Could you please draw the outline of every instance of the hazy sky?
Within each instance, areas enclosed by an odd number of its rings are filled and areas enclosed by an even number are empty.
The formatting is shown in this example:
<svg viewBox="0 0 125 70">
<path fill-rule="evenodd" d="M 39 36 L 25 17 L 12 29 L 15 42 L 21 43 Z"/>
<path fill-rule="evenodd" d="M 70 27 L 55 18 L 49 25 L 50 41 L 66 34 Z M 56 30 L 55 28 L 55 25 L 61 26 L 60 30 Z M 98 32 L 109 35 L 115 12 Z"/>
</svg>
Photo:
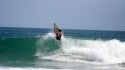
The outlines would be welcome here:
<svg viewBox="0 0 125 70">
<path fill-rule="evenodd" d="M 51 28 L 53 27 L 53 23 L 56 22 L 61 28 L 66 29 L 66 28 L 73 29 L 80 29 L 99 30 L 120 30 L 125 31 L 125 0 L 0 0 L 0 26 L 15 27 L 25 27 L 44 28 Z"/>
</svg>

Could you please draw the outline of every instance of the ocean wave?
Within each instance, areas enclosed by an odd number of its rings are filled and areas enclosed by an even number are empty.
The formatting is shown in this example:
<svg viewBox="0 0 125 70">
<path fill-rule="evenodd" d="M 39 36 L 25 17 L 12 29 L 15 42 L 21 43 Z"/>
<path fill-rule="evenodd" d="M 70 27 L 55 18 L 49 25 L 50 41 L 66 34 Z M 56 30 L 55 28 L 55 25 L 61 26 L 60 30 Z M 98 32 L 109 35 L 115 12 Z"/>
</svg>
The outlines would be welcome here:
<svg viewBox="0 0 125 70">
<path fill-rule="evenodd" d="M 100 39 L 96 40 L 85 40 L 69 38 L 65 38 L 65 36 L 63 36 L 62 39 L 60 46 L 59 51 L 54 54 L 45 56 L 44 57 L 42 56 L 38 56 L 45 59 L 54 60 L 60 61 L 75 62 L 89 62 L 104 63 L 124 63 L 125 61 L 125 42 L 122 42 L 116 39 L 109 40 L 105 40 L 105 41 Z M 52 38 L 52 35 L 54 34 L 49 33 L 49 35 L 46 35 L 44 36 L 46 40 L 47 39 Z M 40 52 L 39 54 L 41 54 Z"/>
<path fill-rule="evenodd" d="M 38 59 L 56 60 L 57 61 L 74 62 L 82 62 L 99 63 L 124 63 L 125 61 L 125 42 L 116 39 L 106 40 L 96 39 L 98 40 L 86 39 L 81 39 L 69 37 L 70 38 L 64 36 L 63 34 L 62 39 L 61 41 L 57 41 L 55 38 L 55 34 L 52 32 L 50 32 L 45 35 L 39 36 L 41 37 L 31 38 L 13 38 L 3 39 L 5 40 L 0 39 L 0 64 L 4 63 L 5 65 L 9 63 L 10 62 L 14 63 L 19 62 L 18 64 L 28 62 L 34 63 Z"/>
</svg>

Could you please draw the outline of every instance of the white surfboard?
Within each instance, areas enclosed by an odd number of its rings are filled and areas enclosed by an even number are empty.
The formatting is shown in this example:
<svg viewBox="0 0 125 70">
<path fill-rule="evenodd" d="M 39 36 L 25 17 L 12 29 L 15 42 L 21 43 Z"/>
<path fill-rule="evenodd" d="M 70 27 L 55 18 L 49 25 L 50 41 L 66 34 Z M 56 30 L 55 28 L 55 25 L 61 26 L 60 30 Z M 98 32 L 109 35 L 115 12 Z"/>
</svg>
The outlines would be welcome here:
<svg viewBox="0 0 125 70">
<path fill-rule="evenodd" d="M 55 33 L 58 28 L 59 30 L 59 28 L 54 22 L 54 31 Z"/>
</svg>

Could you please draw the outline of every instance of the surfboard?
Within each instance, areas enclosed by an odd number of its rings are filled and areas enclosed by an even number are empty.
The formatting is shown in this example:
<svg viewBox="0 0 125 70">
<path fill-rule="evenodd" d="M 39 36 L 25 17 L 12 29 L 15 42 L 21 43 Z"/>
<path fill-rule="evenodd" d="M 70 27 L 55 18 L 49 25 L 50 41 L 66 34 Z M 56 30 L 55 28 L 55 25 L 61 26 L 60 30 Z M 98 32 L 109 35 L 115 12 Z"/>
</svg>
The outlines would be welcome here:
<svg viewBox="0 0 125 70">
<path fill-rule="evenodd" d="M 58 28 L 59 30 L 59 28 L 56 24 L 55 22 L 54 24 L 54 31 L 55 33 Z"/>
</svg>

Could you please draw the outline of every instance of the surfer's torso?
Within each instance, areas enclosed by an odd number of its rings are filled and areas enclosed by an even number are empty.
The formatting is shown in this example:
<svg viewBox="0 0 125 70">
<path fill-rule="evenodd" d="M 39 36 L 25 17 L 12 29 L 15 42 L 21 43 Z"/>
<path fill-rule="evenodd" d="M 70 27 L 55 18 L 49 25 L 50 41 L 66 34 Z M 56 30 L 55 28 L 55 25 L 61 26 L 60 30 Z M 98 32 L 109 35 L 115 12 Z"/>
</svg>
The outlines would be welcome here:
<svg viewBox="0 0 125 70">
<path fill-rule="evenodd" d="M 61 40 L 62 33 L 61 32 L 57 32 L 56 34 L 56 38 L 57 40 Z"/>
</svg>

